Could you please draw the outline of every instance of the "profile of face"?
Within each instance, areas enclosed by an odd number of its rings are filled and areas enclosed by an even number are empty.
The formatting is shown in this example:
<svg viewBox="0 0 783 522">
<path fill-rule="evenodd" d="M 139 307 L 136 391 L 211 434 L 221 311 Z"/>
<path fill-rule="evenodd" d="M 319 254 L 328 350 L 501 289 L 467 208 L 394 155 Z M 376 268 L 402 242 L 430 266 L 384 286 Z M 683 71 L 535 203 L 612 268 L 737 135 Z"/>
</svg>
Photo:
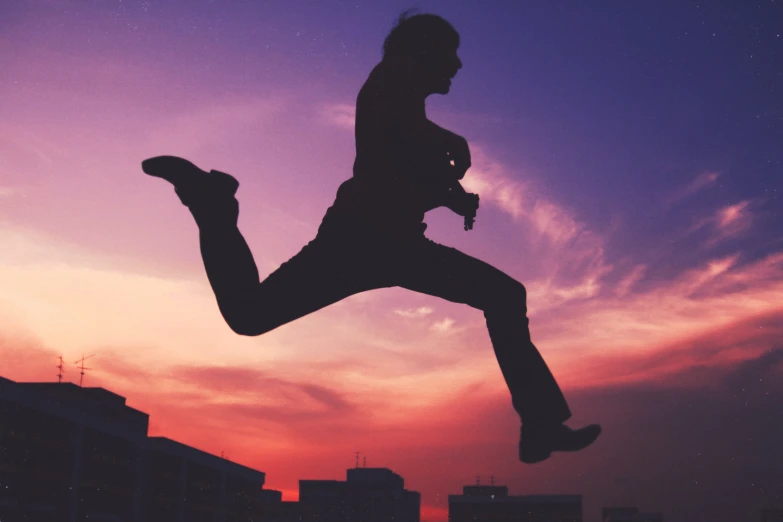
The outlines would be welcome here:
<svg viewBox="0 0 783 522">
<path fill-rule="evenodd" d="M 421 82 L 420 86 L 426 95 L 435 94 L 447 94 L 450 90 L 452 80 L 457 73 L 462 67 L 462 62 L 457 54 L 457 46 L 448 46 L 429 52 L 418 64 L 419 77 Z"/>
</svg>

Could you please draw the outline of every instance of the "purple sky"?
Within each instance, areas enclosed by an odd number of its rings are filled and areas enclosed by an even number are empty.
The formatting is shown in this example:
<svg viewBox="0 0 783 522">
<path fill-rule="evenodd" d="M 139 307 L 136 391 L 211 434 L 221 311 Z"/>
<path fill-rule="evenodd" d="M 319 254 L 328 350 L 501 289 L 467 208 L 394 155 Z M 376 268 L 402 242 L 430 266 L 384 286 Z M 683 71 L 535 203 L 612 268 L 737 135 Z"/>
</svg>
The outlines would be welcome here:
<svg viewBox="0 0 783 522">
<path fill-rule="evenodd" d="M 754 520 L 763 506 L 781 506 L 782 414 L 783 250 L 781 203 L 783 147 L 783 4 L 779 2 L 477 2 L 395 2 L 29 0 L 0 3 L 0 349 L 5 378 L 51 380 L 58 355 L 70 361 L 94 352 L 92 382 L 126 395 L 130 404 L 150 413 L 153 431 L 268 472 L 268 485 L 293 500 L 299 479 L 342 478 L 357 449 L 368 455 L 368 465 L 389 467 L 404 476 L 408 487 L 422 492 L 424 520 L 444 520 L 446 497 L 481 475 L 508 485 L 512 493 L 584 493 L 586 522 L 597 522 L 601 506 L 628 500 L 646 511 L 662 511 L 668 522 Z M 354 101 L 396 17 L 409 6 L 442 15 L 461 33 L 461 69 L 448 96 L 432 96 L 426 105 L 430 119 L 468 138 L 475 161 L 463 182 L 482 202 L 473 232 L 465 233 L 460 218 L 441 208 L 427 215 L 428 237 L 483 259 L 523 282 L 528 289 L 532 336 L 571 401 L 575 423 L 602 422 L 605 432 L 592 448 L 533 467 L 516 461 L 517 424 L 479 312 L 396 288 L 360 294 L 257 338 L 238 338 L 223 324 L 203 272 L 194 222 L 168 186 L 141 173 L 140 160 L 160 154 L 182 155 L 202 167 L 228 171 L 239 179 L 240 224 L 264 277 L 311 240 L 340 183 L 352 175 Z M 449 408 L 470 396 L 468 408 Z"/>
</svg>

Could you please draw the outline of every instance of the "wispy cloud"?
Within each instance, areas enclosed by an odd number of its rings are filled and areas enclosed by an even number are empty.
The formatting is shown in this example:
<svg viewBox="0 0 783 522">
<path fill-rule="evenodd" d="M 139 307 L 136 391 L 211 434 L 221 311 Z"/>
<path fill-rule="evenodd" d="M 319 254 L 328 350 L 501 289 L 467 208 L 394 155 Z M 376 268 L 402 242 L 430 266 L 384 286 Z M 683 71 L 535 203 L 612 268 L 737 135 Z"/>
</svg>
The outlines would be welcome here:
<svg viewBox="0 0 783 522">
<path fill-rule="evenodd" d="M 0 185 L 0 198 L 5 197 L 10 197 L 16 195 L 20 193 L 19 189 L 16 187 L 4 186 Z"/>
<path fill-rule="evenodd" d="M 746 230 L 750 227 L 752 220 L 752 215 L 749 207 L 751 202 L 747 200 L 735 204 L 727 206 L 719 210 L 715 218 L 715 225 L 719 235 L 719 239 L 723 239 L 734 236 Z"/>
<path fill-rule="evenodd" d="M 72 157 L 71 153 L 66 147 L 47 137 L 40 130 L 25 124 L 5 121 L 0 123 L 0 144 L 5 155 L 4 164 L 13 161 L 17 164 L 26 168 L 51 168 Z"/>
<path fill-rule="evenodd" d="M 744 200 L 733 204 L 724 206 L 718 209 L 711 215 L 700 219 L 687 229 L 686 236 L 704 230 L 708 230 L 709 236 L 704 244 L 705 247 L 711 247 L 723 241 L 737 236 L 749 229 L 753 220 L 753 215 L 752 208 L 758 204 L 750 200 Z"/>
<path fill-rule="evenodd" d="M 552 319 L 544 322 L 533 320 L 531 327 L 534 334 L 552 352 L 549 359 L 568 367 L 571 361 L 575 380 L 585 386 L 589 379 L 584 366 L 575 364 L 578 358 L 636 356 L 647 354 L 669 354 L 673 351 L 682 351 L 686 356 L 692 352 L 691 340 L 721 330 L 738 331 L 736 325 L 750 322 L 770 314 L 780 314 L 783 298 L 783 252 L 749 263 L 741 264 L 741 254 L 736 253 L 711 259 L 668 280 L 651 281 L 642 289 L 600 295 L 584 303 L 577 303 L 547 316 Z M 599 380 L 611 378 L 609 367 L 600 365 L 595 368 L 602 376 Z M 645 269 L 636 267 L 626 278 L 626 282 L 638 278 Z"/>
<path fill-rule="evenodd" d="M 536 257 L 543 271 L 542 275 L 528 285 L 528 294 L 537 309 L 550 308 L 571 300 L 590 298 L 601 291 L 603 277 L 614 269 L 605 256 L 605 238 L 591 229 L 585 222 L 579 220 L 573 212 L 556 202 L 541 196 L 532 179 L 523 181 L 524 171 L 510 168 L 490 159 L 480 146 L 473 146 L 472 151 L 475 167 L 469 170 L 462 183 L 466 190 L 479 194 L 482 205 L 488 204 L 511 217 L 526 235 L 517 240 L 526 240 L 529 247 L 536 252 Z"/>
<path fill-rule="evenodd" d="M 180 112 L 164 116 L 158 125 L 151 129 L 145 140 L 144 150 L 148 150 L 151 157 L 157 154 L 171 154 L 189 157 L 207 144 L 213 143 L 221 136 L 238 135 L 251 130 L 257 132 L 264 130 L 274 117 L 287 106 L 287 101 L 282 97 L 251 96 L 247 97 L 225 98 L 209 102 L 197 109 L 189 108 Z"/>
<path fill-rule="evenodd" d="M 353 104 L 341 103 L 331 103 L 322 105 L 318 109 L 318 114 L 322 122 L 339 127 L 344 129 L 353 130 L 355 123 L 355 107 Z"/>
<path fill-rule="evenodd" d="M 392 312 L 403 317 L 410 318 L 418 318 L 426 316 L 431 314 L 435 311 L 430 307 L 420 307 L 413 309 L 396 309 Z"/>
<path fill-rule="evenodd" d="M 643 264 L 635 265 L 632 270 L 618 282 L 615 288 L 615 293 L 618 297 L 622 297 L 629 293 L 635 283 L 636 283 L 642 279 L 647 269 L 647 266 Z"/>
<path fill-rule="evenodd" d="M 440 321 L 438 321 L 432 324 L 431 329 L 441 333 L 445 333 L 451 331 L 455 323 L 454 319 L 446 317 Z"/>
<path fill-rule="evenodd" d="M 707 171 L 698 175 L 689 183 L 681 187 L 676 189 L 663 198 L 661 205 L 663 210 L 667 210 L 676 203 L 698 192 L 706 189 L 712 186 L 717 181 L 720 176 L 719 172 Z"/>
<path fill-rule="evenodd" d="M 489 203 L 497 207 L 514 218 L 518 219 L 528 215 L 527 208 L 536 200 L 528 194 L 529 187 L 526 183 L 518 179 L 520 176 L 518 172 L 516 177 L 512 177 L 505 167 L 489 158 L 479 146 L 471 145 L 471 151 L 473 166 L 461 182 L 467 191 L 479 194 L 481 203 Z"/>
<path fill-rule="evenodd" d="M 227 399 L 236 404 L 243 404 L 261 407 L 261 403 L 278 408 L 290 410 L 317 411 L 334 414 L 354 411 L 354 406 L 348 402 L 342 393 L 328 386 L 310 381 L 297 381 L 280 377 L 267 372 L 240 367 L 224 366 L 179 366 L 172 368 L 170 373 L 175 379 L 196 389 L 205 391 L 213 401 L 217 400 L 223 404 Z"/>
</svg>

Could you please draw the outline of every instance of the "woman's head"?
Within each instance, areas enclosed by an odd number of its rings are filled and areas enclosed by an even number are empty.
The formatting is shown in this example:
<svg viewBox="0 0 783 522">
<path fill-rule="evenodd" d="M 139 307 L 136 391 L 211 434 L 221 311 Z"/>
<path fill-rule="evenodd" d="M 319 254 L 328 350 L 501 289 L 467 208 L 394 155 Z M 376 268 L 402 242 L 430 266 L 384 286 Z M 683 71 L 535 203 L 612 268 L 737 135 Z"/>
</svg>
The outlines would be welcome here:
<svg viewBox="0 0 783 522">
<path fill-rule="evenodd" d="M 427 93 L 438 93 L 445 94 L 449 91 L 451 79 L 462 66 L 462 63 L 457 55 L 460 39 L 459 34 L 449 22 L 439 16 L 432 14 L 422 14 L 410 15 L 411 9 L 402 14 L 383 43 L 383 60 L 400 60 L 413 63 Z"/>
</svg>

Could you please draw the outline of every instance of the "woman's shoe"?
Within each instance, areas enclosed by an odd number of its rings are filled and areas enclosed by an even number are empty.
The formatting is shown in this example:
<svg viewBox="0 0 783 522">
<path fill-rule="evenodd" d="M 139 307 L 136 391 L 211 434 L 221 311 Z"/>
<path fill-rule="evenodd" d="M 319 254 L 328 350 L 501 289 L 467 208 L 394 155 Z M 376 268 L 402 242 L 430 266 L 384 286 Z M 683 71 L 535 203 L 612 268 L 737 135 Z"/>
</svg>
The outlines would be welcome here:
<svg viewBox="0 0 783 522">
<path fill-rule="evenodd" d="M 142 161 L 142 170 L 149 175 L 161 178 L 171 183 L 183 204 L 190 207 L 199 203 L 216 197 L 234 196 L 239 185 L 238 181 L 231 175 L 215 170 L 207 172 L 199 168 L 194 164 L 186 159 L 174 156 L 158 156 Z"/>
<path fill-rule="evenodd" d="M 593 424 L 580 429 L 574 430 L 563 424 L 559 424 L 552 426 L 529 426 L 523 425 L 521 429 L 519 447 L 519 458 L 522 462 L 531 464 L 547 459 L 553 451 L 578 451 L 585 448 L 594 442 L 601 433 L 601 426 Z"/>
</svg>

